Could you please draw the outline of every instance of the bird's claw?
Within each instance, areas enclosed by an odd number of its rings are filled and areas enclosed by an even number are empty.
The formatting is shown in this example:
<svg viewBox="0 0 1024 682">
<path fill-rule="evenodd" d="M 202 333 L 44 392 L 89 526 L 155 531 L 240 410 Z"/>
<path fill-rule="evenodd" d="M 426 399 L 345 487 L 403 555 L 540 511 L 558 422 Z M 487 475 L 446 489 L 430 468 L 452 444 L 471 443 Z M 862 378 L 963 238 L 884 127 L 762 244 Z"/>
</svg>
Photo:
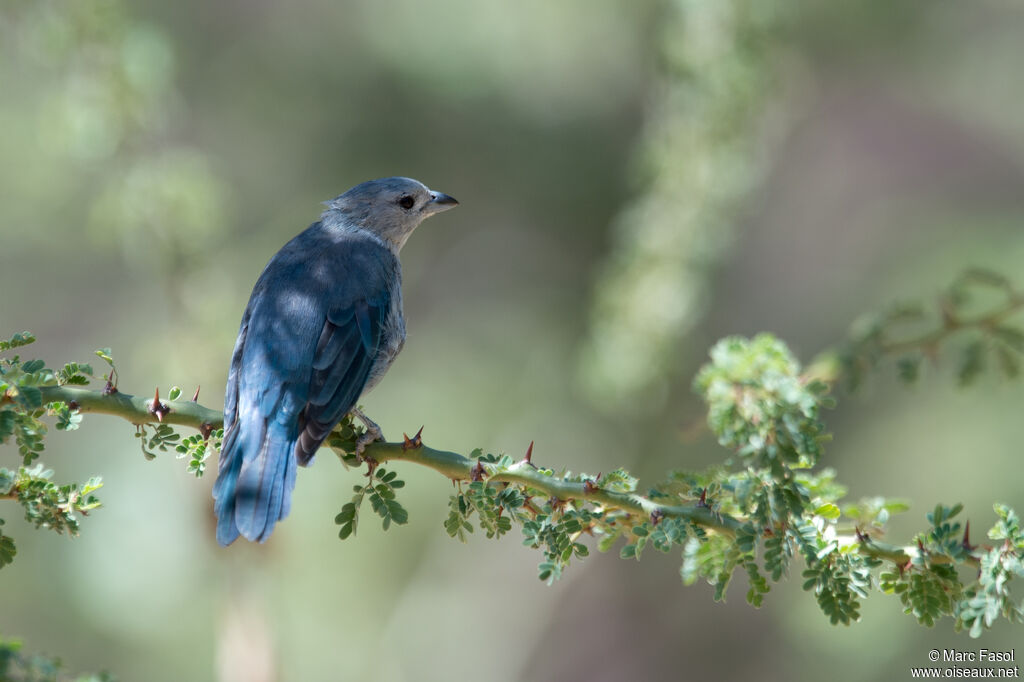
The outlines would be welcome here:
<svg viewBox="0 0 1024 682">
<path fill-rule="evenodd" d="M 385 441 L 382 431 L 376 424 L 372 424 L 372 427 L 368 426 L 366 431 L 357 439 L 355 447 L 355 455 L 362 461 L 364 459 L 364 452 L 367 447 L 374 442 L 379 441 Z"/>
<path fill-rule="evenodd" d="M 364 452 L 367 446 L 376 441 L 384 441 L 385 439 L 381 429 L 376 423 L 371 420 L 357 408 L 353 408 L 350 413 L 364 423 L 365 427 L 364 433 L 357 439 L 355 447 L 355 455 L 362 461 Z"/>
<path fill-rule="evenodd" d="M 371 420 L 357 408 L 352 408 L 351 414 L 363 422 L 366 428 L 365 432 L 357 439 L 354 454 L 361 463 L 368 463 L 368 469 L 367 476 L 372 477 L 375 470 L 379 463 L 373 458 L 364 454 L 366 447 L 376 441 L 385 441 L 385 438 L 379 426 Z"/>
</svg>

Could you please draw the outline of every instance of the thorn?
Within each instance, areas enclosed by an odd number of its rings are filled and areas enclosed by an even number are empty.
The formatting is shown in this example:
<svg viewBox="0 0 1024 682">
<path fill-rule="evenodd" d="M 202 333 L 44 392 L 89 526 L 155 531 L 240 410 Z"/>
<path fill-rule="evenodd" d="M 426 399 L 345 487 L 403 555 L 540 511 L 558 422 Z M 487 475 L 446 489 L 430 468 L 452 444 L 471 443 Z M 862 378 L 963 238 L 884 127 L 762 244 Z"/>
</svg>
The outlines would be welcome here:
<svg viewBox="0 0 1024 682">
<path fill-rule="evenodd" d="M 118 392 L 118 371 L 111 367 L 111 372 L 106 379 L 106 383 L 103 387 L 102 391 L 103 395 L 113 395 Z"/>
<path fill-rule="evenodd" d="M 962 546 L 967 552 L 971 552 L 978 547 L 976 546 L 971 546 L 969 538 L 969 519 L 965 524 L 965 528 L 963 537 L 962 542 Z"/>
<path fill-rule="evenodd" d="M 483 481 L 486 474 L 486 470 L 481 462 L 478 458 L 476 465 L 471 469 L 470 476 L 470 480 L 475 482 L 478 481 Z"/>
<path fill-rule="evenodd" d="M 703 488 L 700 497 L 696 506 L 701 507 L 708 508 L 707 500 L 706 496 L 707 494 L 707 488 Z"/>
<path fill-rule="evenodd" d="M 205 422 L 200 425 L 199 429 L 200 433 L 205 441 L 208 440 L 213 430 L 213 425 L 208 422 Z"/>
<path fill-rule="evenodd" d="M 599 490 L 599 488 L 595 481 L 598 479 L 587 479 L 583 481 L 583 486 L 585 494 L 590 494 L 595 492 Z"/>
<path fill-rule="evenodd" d="M 532 453 L 534 445 L 534 441 L 531 440 L 531 442 L 522 461 L 529 465 L 535 469 L 539 469 L 536 465 L 532 463 Z"/>
<path fill-rule="evenodd" d="M 371 456 L 363 455 L 361 457 L 363 463 L 366 463 L 368 467 L 368 471 L 366 472 L 365 476 L 372 479 L 376 469 L 379 465 L 379 462 Z"/>
<path fill-rule="evenodd" d="M 424 427 L 422 425 L 415 435 L 410 439 L 407 434 L 403 433 L 403 438 L 404 440 L 402 446 L 403 451 L 405 451 L 422 447 L 422 439 L 421 435 Z"/>
<path fill-rule="evenodd" d="M 655 509 L 650 515 L 650 520 L 653 526 L 657 526 L 660 521 L 664 518 L 664 512 L 660 509 Z"/>
<path fill-rule="evenodd" d="M 67 405 L 70 410 L 78 410 L 80 409 L 80 405 L 77 401 L 73 400 L 67 401 Z"/>
<path fill-rule="evenodd" d="M 117 374 L 116 369 L 112 368 L 108 377 L 106 383 L 102 391 L 102 395 L 112 395 L 118 393 L 117 384 Z"/>
<path fill-rule="evenodd" d="M 865 545 L 869 543 L 869 539 L 867 535 L 864 534 L 859 526 L 855 527 L 855 532 L 858 542 Z"/>
<path fill-rule="evenodd" d="M 163 416 L 167 414 L 171 411 L 170 407 L 160 402 L 158 386 L 155 391 L 155 395 L 153 400 L 149 407 L 149 412 L 155 416 L 162 423 Z"/>
<path fill-rule="evenodd" d="M 548 501 L 553 511 L 558 510 L 560 511 L 565 505 L 566 503 L 565 501 L 555 496 L 551 496 Z"/>
<path fill-rule="evenodd" d="M 197 385 L 197 387 L 192 398 L 192 402 L 198 402 L 198 399 L 200 392 L 201 385 Z"/>
</svg>

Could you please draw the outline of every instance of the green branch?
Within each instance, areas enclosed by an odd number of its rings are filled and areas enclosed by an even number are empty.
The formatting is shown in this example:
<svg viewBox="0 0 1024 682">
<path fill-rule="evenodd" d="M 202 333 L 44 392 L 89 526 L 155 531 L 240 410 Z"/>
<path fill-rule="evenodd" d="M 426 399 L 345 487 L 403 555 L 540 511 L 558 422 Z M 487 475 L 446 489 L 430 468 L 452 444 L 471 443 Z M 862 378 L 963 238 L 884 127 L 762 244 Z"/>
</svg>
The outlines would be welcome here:
<svg viewBox="0 0 1024 682">
<path fill-rule="evenodd" d="M 608 508 L 612 508 L 643 517 L 679 518 L 707 529 L 733 535 L 743 523 L 734 518 L 717 513 L 704 505 L 678 506 L 661 504 L 639 494 L 603 490 L 596 483 L 571 481 L 546 474 L 525 460 L 507 467 L 471 459 L 456 453 L 435 449 L 422 445 L 410 447 L 402 443 L 386 443 L 376 442 L 367 447 L 366 454 L 379 462 L 392 461 L 406 461 L 426 466 L 454 480 L 467 480 L 480 479 L 496 483 L 514 483 L 541 491 L 557 500 L 583 500 Z M 474 474 L 476 466 L 482 467 L 482 472 Z"/>
<path fill-rule="evenodd" d="M 596 486 L 546 475 L 524 461 L 507 469 L 483 462 L 485 480 L 496 482 L 518 483 L 535 489 L 560 500 L 584 500 L 644 517 L 659 515 L 687 520 L 706 528 L 731 534 L 742 524 L 739 520 L 717 514 L 707 507 L 663 505 L 641 495 L 606 491 Z M 161 401 L 159 409 L 154 410 L 154 399 L 116 391 L 111 393 L 66 386 L 40 387 L 44 402 L 62 402 L 79 411 L 118 416 L 134 424 L 155 423 L 173 424 L 198 429 L 221 428 L 224 414 L 193 401 Z M 399 442 L 374 442 L 366 448 L 365 454 L 378 462 L 405 461 L 428 467 L 453 480 L 469 480 L 479 476 L 472 473 L 478 461 L 456 453 L 435 449 L 422 444 L 412 449 Z"/>
<path fill-rule="evenodd" d="M 364 454 L 380 463 L 391 461 L 404 461 L 427 467 L 453 480 L 468 481 L 481 476 L 473 471 L 478 466 L 483 467 L 483 479 L 495 483 L 515 483 L 540 491 L 555 499 L 587 501 L 610 509 L 617 509 L 642 518 L 675 518 L 691 522 L 695 525 L 731 536 L 743 525 L 743 521 L 730 515 L 719 513 L 703 505 L 666 505 L 639 494 L 607 491 L 592 483 L 567 480 L 546 474 L 524 460 L 507 468 L 452 452 L 433 448 L 423 444 L 413 447 L 401 442 L 376 442 L 368 445 Z M 165 401 L 161 403 L 167 410 L 159 421 L 152 408 L 154 400 L 121 392 L 109 393 L 65 386 L 41 387 L 45 402 L 64 402 L 82 411 L 117 416 L 135 424 L 163 422 L 202 430 L 207 427 L 220 428 L 223 423 L 223 413 L 192 401 Z M 892 545 L 872 539 L 860 542 L 860 554 L 904 564 L 920 554 L 917 547 Z M 929 557 L 929 562 L 948 563 L 949 559 L 941 555 Z M 857 538 L 846 538 L 848 544 L 856 544 Z"/>
<path fill-rule="evenodd" d="M 211 428 L 220 428 L 224 422 L 222 412 L 208 408 L 194 401 L 159 401 L 158 409 L 154 409 L 154 398 L 146 398 L 117 391 L 98 391 L 66 386 L 41 386 L 40 391 L 44 402 L 63 402 L 73 409 L 85 412 L 108 414 L 124 418 L 133 424 L 152 423 L 158 422 L 195 428 L 200 431 Z"/>
</svg>

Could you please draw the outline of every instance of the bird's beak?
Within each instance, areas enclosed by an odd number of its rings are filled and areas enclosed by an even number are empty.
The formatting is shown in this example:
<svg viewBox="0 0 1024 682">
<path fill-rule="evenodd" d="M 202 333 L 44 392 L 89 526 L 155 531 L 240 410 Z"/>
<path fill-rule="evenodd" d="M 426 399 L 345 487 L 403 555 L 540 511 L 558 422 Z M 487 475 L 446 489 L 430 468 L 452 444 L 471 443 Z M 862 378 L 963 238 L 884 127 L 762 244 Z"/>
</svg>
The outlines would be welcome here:
<svg viewBox="0 0 1024 682">
<path fill-rule="evenodd" d="M 432 199 L 424 206 L 423 210 L 429 215 L 441 212 L 457 206 L 459 203 L 456 199 L 446 194 L 439 192 L 432 192 Z"/>
</svg>

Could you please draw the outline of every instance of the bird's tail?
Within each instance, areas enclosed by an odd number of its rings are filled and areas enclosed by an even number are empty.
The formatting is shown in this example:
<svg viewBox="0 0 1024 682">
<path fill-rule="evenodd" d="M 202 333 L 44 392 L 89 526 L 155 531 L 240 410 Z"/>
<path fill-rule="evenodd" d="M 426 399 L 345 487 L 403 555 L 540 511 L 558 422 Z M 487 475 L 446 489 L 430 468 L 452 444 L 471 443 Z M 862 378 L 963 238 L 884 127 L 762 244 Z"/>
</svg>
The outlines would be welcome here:
<svg viewBox="0 0 1024 682">
<path fill-rule="evenodd" d="M 219 474 L 213 490 L 217 519 L 217 542 L 226 547 L 241 535 L 252 541 L 264 542 L 270 535 L 277 521 L 286 517 L 290 510 L 291 495 L 295 485 L 296 463 L 294 452 L 296 439 L 295 427 L 282 424 L 275 419 L 265 423 L 262 417 L 254 414 L 247 418 L 241 416 L 232 426 L 224 441 L 220 456 Z"/>
</svg>

